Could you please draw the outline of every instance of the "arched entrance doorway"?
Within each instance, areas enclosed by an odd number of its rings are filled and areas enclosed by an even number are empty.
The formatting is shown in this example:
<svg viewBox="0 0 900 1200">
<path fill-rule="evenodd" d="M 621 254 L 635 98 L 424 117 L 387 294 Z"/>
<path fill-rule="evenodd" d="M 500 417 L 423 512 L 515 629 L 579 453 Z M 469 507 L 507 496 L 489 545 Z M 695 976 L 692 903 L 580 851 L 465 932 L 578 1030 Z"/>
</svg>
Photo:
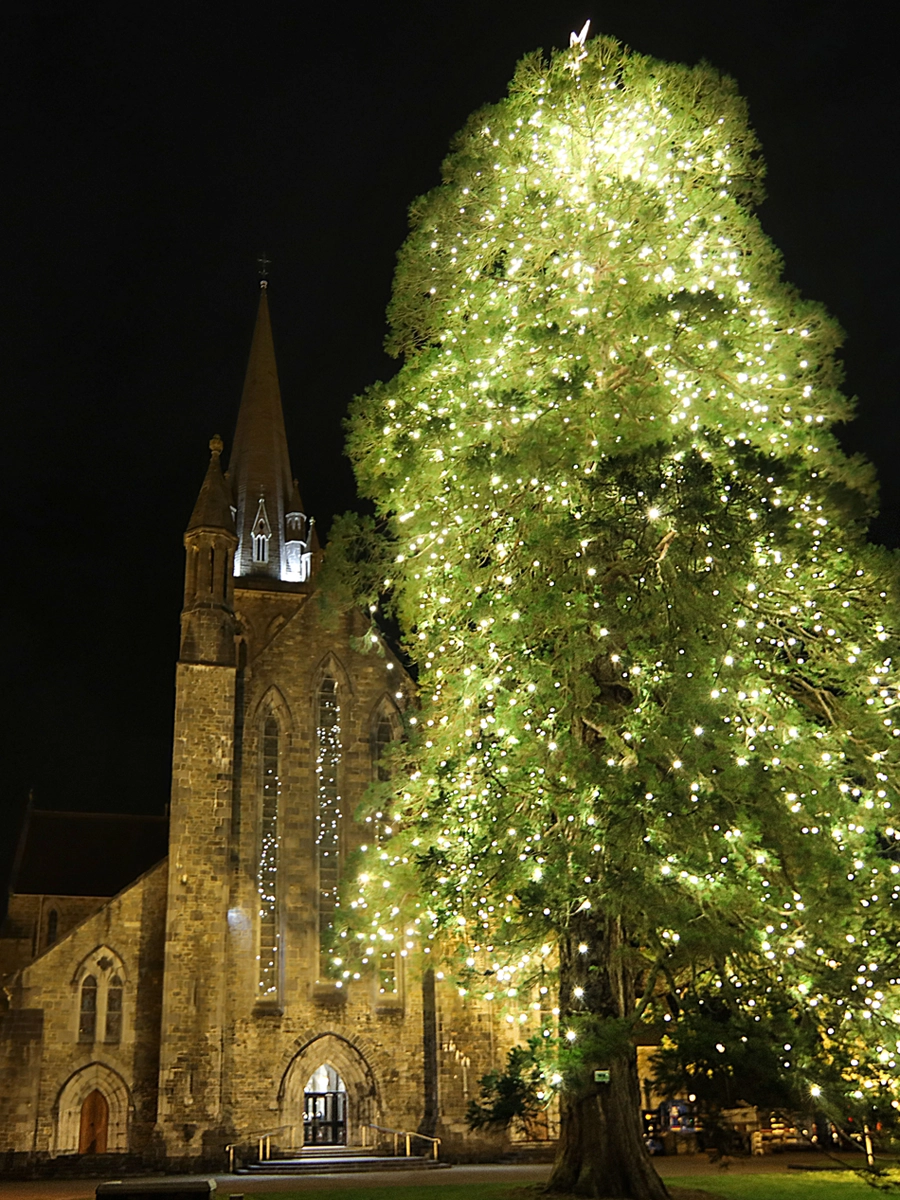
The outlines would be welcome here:
<svg viewBox="0 0 900 1200">
<path fill-rule="evenodd" d="M 326 1063 L 317 1068 L 310 1077 L 304 1088 L 303 1145 L 345 1145 L 347 1141 L 347 1102 L 346 1085 L 334 1067 Z"/>
<path fill-rule="evenodd" d="M 94 1089 L 85 1098 L 81 1106 L 78 1154 L 105 1154 L 107 1150 L 109 1118 L 109 1104 L 101 1091 Z"/>
<path fill-rule="evenodd" d="M 300 1047 L 286 1067 L 279 1090 L 280 1121 L 285 1125 L 293 1127 L 293 1145 L 359 1145 L 363 1143 L 363 1126 L 379 1122 L 380 1112 L 375 1076 L 369 1064 L 359 1048 L 334 1032 L 316 1035 Z"/>
<path fill-rule="evenodd" d="M 61 1087 L 56 1104 L 56 1128 L 52 1154 L 90 1154 L 123 1153 L 129 1150 L 130 1095 L 124 1080 L 107 1065 L 95 1062 L 76 1071 Z"/>
</svg>

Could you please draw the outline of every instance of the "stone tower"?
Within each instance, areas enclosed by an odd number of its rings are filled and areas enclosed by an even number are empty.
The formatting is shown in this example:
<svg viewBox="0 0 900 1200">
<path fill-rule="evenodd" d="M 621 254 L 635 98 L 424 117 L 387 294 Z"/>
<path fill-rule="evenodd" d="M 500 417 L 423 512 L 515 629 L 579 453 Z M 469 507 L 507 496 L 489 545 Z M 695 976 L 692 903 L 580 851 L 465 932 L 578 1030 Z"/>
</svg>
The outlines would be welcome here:
<svg viewBox="0 0 900 1200">
<path fill-rule="evenodd" d="M 168 1156 L 201 1156 L 208 1152 L 203 1139 L 222 1124 L 223 1043 L 225 1034 L 227 924 L 237 679 L 234 601 L 234 564 L 237 542 L 231 493 L 220 464 L 223 441 L 217 436 L 210 441 L 210 463 L 185 534 L 186 567 L 180 650 L 176 682 L 163 1001 L 160 1037 L 160 1077 L 158 1123 Z"/>
<path fill-rule="evenodd" d="M 228 476 L 221 470 L 222 439 L 211 439 L 209 466 L 185 534 L 186 563 L 180 658 L 177 666 L 164 997 L 161 1034 L 159 1123 L 169 1157 L 207 1157 L 232 1122 L 224 1107 L 230 960 L 228 912 L 240 825 L 234 772 L 241 755 L 243 671 L 246 661 L 246 636 L 241 637 L 235 611 L 235 584 L 263 588 L 249 606 L 266 608 L 265 592 L 287 586 L 288 608 L 296 606 L 298 587 L 311 579 L 313 558 L 297 485 L 291 476 L 266 291 L 263 281 Z"/>
<path fill-rule="evenodd" d="M 384 951 L 377 985 L 335 985 L 322 968 L 321 940 L 333 918 L 343 861 L 366 834 L 350 817 L 372 776 L 379 749 L 398 732 L 409 680 L 388 650 L 363 656 L 352 645 L 366 630 L 361 614 L 344 615 L 324 625 L 313 595 L 320 550 L 291 469 L 264 280 L 227 475 L 221 469 L 222 441 L 212 438 L 210 463 L 185 535 L 187 560 L 175 721 L 164 994 L 160 1052 L 159 1128 L 169 1159 L 210 1159 L 237 1130 L 276 1124 L 274 1110 L 302 1137 L 303 1088 L 309 1074 L 325 1065 L 302 1053 L 306 1041 L 330 1037 L 327 1066 L 356 1090 L 348 1111 L 373 1119 L 381 1113 L 373 1071 L 381 1038 L 374 1038 L 368 1056 L 350 1045 L 377 1008 L 385 1046 L 396 1044 L 398 1020 L 407 1025 L 415 1064 L 406 1079 L 407 1123 L 423 1104 L 421 992 L 401 994 L 399 951 Z M 287 1083 L 292 1057 L 301 1063 Z"/>
</svg>

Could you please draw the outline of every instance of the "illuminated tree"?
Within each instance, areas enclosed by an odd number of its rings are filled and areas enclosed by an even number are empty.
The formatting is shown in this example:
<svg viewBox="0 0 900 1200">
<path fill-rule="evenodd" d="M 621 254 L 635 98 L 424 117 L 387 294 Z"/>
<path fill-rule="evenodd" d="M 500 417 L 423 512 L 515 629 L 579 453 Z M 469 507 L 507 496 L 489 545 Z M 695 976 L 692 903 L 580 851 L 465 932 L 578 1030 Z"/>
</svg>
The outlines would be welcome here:
<svg viewBox="0 0 900 1200">
<path fill-rule="evenodd" d="M 574 40 L 569 50 L 521 62 L 507 98 L 473 116 L 444 165 L 442 185 L 414 204 L 390 308 L 392 350 L 404 361 L 396 377 L 357 400 L 350 424 L 350 455 L 391 543 L 390 566 L 380 566 L 373 523 L 343 523 L 344 575 L 369 602 L 386 595 L 420 675 L 421 706 L 394 761 L 391 838 L 365 852 L 357 886 L 345 893 L 346 941 L 370 959 L 381 940 L 445 955 L 456 950 L 461 988 L 488 988 L 519 1014 L 523 1037 L 560 1038 L 562 1143 L 551 1186 L 599 1196 L 661 1197 L 666 1194 L 642 1148 L 633 1030 L 654 1022 L 677 1042 L 679 1015 L 713 994 L 750 1024 L 790 1008 L 806 1032 L 779 1060 L 807 1092 L 830 1063 L 829 1086 L 890 1103 L 894 1096 L 897 865 L 893 865 L 896 743 L 893 611 L 888 558 L 863 540 L 875 488 L 868 467 L 843 455 L 830 428 L 850 415 L 834 356 L 841 334 L 825 313 L 781 281 L 781 261 L 751 212 L 762 191 L 758 146 L 733 83 L 706 66 L 687 68 L 646 59 L 607 39 Z"/>
</svg>

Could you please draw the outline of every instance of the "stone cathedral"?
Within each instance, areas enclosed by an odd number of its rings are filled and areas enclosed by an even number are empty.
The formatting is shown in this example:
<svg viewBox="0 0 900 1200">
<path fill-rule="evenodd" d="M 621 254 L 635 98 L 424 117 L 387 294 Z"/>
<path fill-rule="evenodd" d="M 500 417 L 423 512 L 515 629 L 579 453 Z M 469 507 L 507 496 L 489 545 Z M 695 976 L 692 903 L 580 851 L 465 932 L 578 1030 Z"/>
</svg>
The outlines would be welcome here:
<svg viewBox="0 0 900 1200">
<path fill-rule="evenodd" d="M 403 948 L 385 945 L 371 975 L 336 982 L 322 969 L 322 936 L 332 922 L 345 855 L 368 836 L 354 816 L 386 743 L 399 736 L 410 681 L 389 648 L 365 656 L 352 647 L 367 625 L 359 613 L 325 623 L 314 591 L 322 554 L 290 464 L 264 281 L 227 472 L 223 470 L 223 442 L 213 437 L 209 465 L 185 533 L 186 570 L 176 691 L 171 799 L 167 838 L 164 819 L 32 811 L 20 841 L 7 918 L 0 937 L 0 1166 L 60 1171 L 62 1158 L 105 1154 L 112 1171 L 128 1167 L 223 1168 L 228 1143 L 248 1144 L 265 1132 L 283 1148 L 319 1143 L 372 1144 L 371 1125 L 441 1137 L 448 1156 L 476 1156 L 489 1145 L 466 1130 L 464 1111 L 481 1074 L 503 1063 L 509 1040 L 486 1007 L 466 1005 L 440 973 L 407 971 Z"/>
</svg>

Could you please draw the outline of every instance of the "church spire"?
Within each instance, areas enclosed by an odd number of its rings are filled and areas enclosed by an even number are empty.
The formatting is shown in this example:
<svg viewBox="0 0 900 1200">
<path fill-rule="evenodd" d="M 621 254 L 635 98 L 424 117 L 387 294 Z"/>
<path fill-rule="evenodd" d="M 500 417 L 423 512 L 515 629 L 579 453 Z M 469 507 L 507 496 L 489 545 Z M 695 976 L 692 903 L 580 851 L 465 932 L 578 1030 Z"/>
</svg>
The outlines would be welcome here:
<svg viewBox="0 0 900 1200">
<path fill-rule="evenodd" d="M 260 280 L 260 299 L 229 468 L 236 510 L 237 551 L 235 561 L 235 575 L 287 580 L 306 578 L 297 573 L 292 560 L 297 555 L 288 553 L 288 542 L 296 539 L 296 531 L 286 529 L 286 521 L 292 507 L 294 488 L 291 472 L 267 298 L 267 279 Z M 305 518 L 302 541 L 306 539 Z"/>
</svg>

